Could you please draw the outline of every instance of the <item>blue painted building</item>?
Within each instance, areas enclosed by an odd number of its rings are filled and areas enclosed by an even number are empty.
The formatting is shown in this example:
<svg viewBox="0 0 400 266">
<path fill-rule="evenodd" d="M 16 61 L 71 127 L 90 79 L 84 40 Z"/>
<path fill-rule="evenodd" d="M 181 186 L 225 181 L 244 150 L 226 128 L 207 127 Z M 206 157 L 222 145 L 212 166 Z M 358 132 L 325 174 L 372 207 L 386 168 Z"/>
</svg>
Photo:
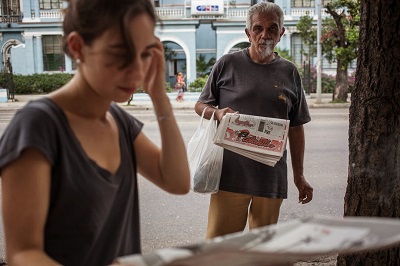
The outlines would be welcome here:
<svg viewBox="0 0 400 266">
<path fill-rule="evenodd" d="M 197 70 L 196 60 L 202 60 L 206 62 L 213 58 L 218 59 L 225 54 L 243 47 L 248 41 L 244 31 L 248 7 L 251 7 L 252 0 L 194 0 L 190 1 L 182 0 L 153 0 L 157 14 L 162 22 L 157 25 L 155 33 L 165 45 L 166 49 L 167 70 L 166 75 L 169 82 L 173 85 L 177 71 L 185 72 L 188 84 L 200 74 Z M 0 9 L 0 45 L 2 54 L 0 67 L 4 68 L 8 59 L 11 64 L 15 74 L 24 74 L 64 72 L 74 72 L 75 66 L 71 60 L 62 53 L 62 10 L 66 2 L 59 0 L 1 0 Z M 289 50 L 294 60 L 300 66 L 306 59 L 314 63 L 315 58 L 305 58 L 300 51 L 305 48 L 296 29 L 296 25 L 301 16 L 308 15 L 312 16 L 316 26 L 317 16 L 316 0 L 274 0 L 277 4 L 281 6 L 285 14 L 285 33 L 278 46 L 282 50 Z M 337 66 L 328 64 L 324 59 L 322 68 L 326 71 L 334 71 Z M 331 0 L 322 0 L 324 4 Z"/>
</svg>

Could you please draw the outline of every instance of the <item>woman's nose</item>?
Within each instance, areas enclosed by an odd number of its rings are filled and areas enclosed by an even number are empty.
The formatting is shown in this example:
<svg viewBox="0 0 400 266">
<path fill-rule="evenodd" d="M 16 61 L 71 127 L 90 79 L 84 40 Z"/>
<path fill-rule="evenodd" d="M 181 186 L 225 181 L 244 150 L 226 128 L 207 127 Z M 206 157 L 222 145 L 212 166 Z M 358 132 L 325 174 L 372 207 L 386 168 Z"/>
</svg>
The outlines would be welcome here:
<svg viewBox="0 0 400 266">
<path fill-rule="evenodd" d="M 140 59 L 140 58 L 135 57 L 137 58 L 134 58 L 130 65 L 127 68 L 127 73 L 130 77 L 131 78 L 140 81 L 144 79 L 145 72 L 144 74 L 144 67 L 143 63 Z"/>
</svg>

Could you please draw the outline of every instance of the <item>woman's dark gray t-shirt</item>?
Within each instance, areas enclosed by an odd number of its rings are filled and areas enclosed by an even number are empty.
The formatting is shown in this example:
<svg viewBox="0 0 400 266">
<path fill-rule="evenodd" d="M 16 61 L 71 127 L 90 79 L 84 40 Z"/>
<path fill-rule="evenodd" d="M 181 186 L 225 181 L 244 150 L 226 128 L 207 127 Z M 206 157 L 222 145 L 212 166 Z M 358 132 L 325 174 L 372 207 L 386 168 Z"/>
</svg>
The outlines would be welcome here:
<svg viewBox="0 0 400 266">
<path fill-rule="evenodd" d="M 118 126 L 121 155 L 121 163 L 117 171 L 114 175 L 99 166 L 87 156 L 73 132 L 63 111 L 52 101 L 48 98 L 29 102 L 24 108 L 18 111 L 0 140 L 0 170 L 7 164 L 18 158 L 23 150 L 27 148 L 35 148 L 44 154 L 51 164 L 52 175 L 51 180 L 50 204 L 44 233 L 45 251 L 49 256 L 64 265 L 109 265 L 115 257 L 140 252 L 140 236 L 136 162 L 133 147 L 133 141 L 141 130 L 143 124 L 128 114 L 115 104 L 111 105 L 109 111 L 115 119 Z"/>
<path fill-rule="evenodd" d="M 243 114 L 268 117 L 272 117 L 290 120 L 290 127 L 302 125 L 311 120 L 300 76 L 296 66 L 292 63 L 276 54 L 275 60 L 268 64 L 257 64 L 250 59 L 247 48 L 240 51 L 222 56 L 215 65 L 199 98 L 200 102 L 216 106 L 220 109 L 228 107 Z M 223 166 L 219 189 L 227 191 L 269 198 L 287 198 L 287 174 L 286 151 L 280 161 L 273 167 L 268 166 L 230 151 L 224 150 Z"/>
</svg>

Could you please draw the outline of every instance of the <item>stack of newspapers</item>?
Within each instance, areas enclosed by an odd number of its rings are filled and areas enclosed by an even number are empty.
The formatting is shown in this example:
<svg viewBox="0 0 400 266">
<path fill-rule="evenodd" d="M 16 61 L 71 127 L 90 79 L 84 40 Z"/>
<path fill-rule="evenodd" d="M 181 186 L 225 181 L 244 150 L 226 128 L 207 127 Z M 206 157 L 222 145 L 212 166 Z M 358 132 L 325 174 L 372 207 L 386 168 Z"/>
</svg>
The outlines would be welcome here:
<svg viewBox="0 0 400 266">
<path fill-rule="evenodd" d="M 228 113 L 223 118 L 218 128 L 214 138 L 214 143 L 226 149 L 265 164 L 273 167 L 281 158 L 285 150 L 289 128 L 289 120 L 275 118 L 255 116 L 235 113 Z"/>
</svg>

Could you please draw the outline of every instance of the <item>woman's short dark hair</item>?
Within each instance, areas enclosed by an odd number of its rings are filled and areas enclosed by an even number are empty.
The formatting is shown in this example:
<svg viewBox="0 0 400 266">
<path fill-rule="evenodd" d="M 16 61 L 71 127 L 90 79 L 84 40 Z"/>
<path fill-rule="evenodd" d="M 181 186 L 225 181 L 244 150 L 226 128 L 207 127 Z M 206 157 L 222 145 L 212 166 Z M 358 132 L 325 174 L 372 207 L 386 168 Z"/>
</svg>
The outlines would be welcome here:
<svg viewBox="0 0 400 266">
<path fill-rule="evenodd" d="M 151 0 L 69 0 L 67 2 L 68 6 L 64 9 L 63 32 L 64 30 L 63 50 L 69 57 L 73 57 L 68 49 L 67 38 L 70 33 L 75 31 L 82 37 L 86 45 L 91 45 L 94 40 L 99 37 L 108 29 L 114 26 L 119 26 L 123 40 L 126 44 L 130 52 L 130 56 L 127 56 L 127 62 L 130 62 L 133 58 L 135 54 L 135 47 L 131 40 L 129 32 L 129 21 L 135 16 L 142 14 L 148 14 L 155 24 L 157 20 Z"/>
</svg>

